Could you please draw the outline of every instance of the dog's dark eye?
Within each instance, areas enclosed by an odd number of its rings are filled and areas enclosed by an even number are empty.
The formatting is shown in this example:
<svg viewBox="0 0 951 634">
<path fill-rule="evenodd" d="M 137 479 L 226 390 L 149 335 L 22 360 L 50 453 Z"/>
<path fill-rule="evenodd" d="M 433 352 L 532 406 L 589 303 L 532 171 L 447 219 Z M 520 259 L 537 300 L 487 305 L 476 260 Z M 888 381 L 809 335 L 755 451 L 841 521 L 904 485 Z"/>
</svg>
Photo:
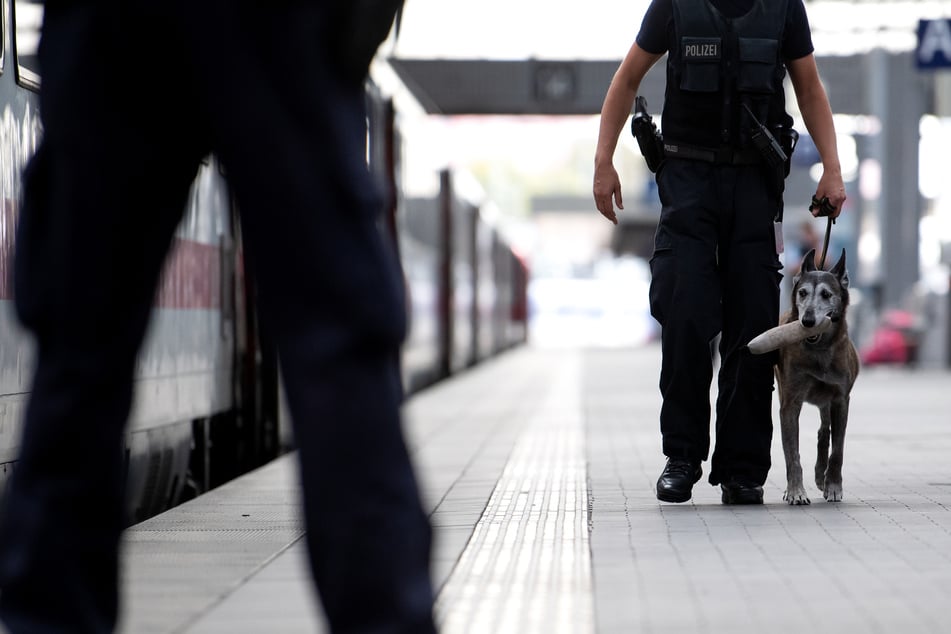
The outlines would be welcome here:
<svg viewBox="0 0 951 634">
<path fill-rule="evenodd" d="M 822 298 L 822 299 L 827 300 L 831 298 L 832 297 L 832 293 L 830 291 L 823 289 L 820 294 Z"/>
<path fill-rule="evenodd" d="M 798 293 L 800 298 L 806 298 L 808 294 L 807 290 L 805 289 L 800 289 Z"/>
</svg>

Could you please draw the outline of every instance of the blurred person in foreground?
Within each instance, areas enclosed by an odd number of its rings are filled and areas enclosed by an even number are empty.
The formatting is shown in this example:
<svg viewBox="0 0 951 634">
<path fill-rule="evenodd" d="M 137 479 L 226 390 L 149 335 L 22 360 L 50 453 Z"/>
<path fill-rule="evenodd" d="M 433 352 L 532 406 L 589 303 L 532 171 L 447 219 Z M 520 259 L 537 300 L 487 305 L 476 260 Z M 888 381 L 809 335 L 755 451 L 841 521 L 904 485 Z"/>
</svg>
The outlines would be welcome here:
<svg viewBox="0 0 951 634">
<path fill-rule="evenodd" d="M 397 352 L 406 328 L 397 263 L 376 226 L 381 204 L 366 167 L 364 84 L 369 60 L 388 31 L 399 2 L 380 0 L 249 2 L 215 0 L 47 1 L 41 43 L 43 143 L 26 171 L 24 202 L 16 250 L 15 285 L 18 316 L 37 338 L 38 357 L 19 459 L 5 503 L 0 540 L 0 618 L 11 633 L 113 632 L 118 617 L 118 546 L 123 525 L 123 435 L 133 392 L 133 371 L 164 261 L 201 159 L 213 151 L 225 167 L 239 205 L 246 252 L 258 280 L 260 317 L 277 345 L 298 448 L 311 570 L 333 632 L 434 633 L 429 558 L 431 533 L 402 436 Z"/>
<path fill-rule="evenodd" d="M 775 353 L 754 357 L 744 347 L 753 337 L 778 324 L 781 271 L 779 229 L 783 205 L 783 182 L 789 165 L 757 147 L 758 121 L 790 153 L 795 140 L 791 118 L 785 111 L 783 77 L 788 72 L 806 126 L 819 151 L 824 169 L 815 196 L 828 199 L 826 214 L 837 217 L 845 197 L 830 106 L 817 71 L 810 29 L 802 0 L 652 0 L 635 41 L 613 78 L 603 103 L 595 163 L 593 191 L 599 213 L 617 224 L 615 205 L 623 210 L 620 181 L 612 160 L 621 130 L 632 110 L 641 81 L 652 66 L 667 53 L 666 89 L 662 115 L 662 158 L 656 176 L 662 210 L 654 241 L 650 295 L 651 313 L 661 325 L 662 357 L 660 384 L 663 400 L 660 424 L 667 463 L 657 483 L 657 498 L 669 502 L 689 501 L 710 449 L 710 386 L 713 375 L 712 347 L 719 332 L 721 361 L 716 408 L 716 442 L 708 481 L 720 485 L 724 504 L 762 504 L 763 486 L 770 466 L 771 410 Z"/>
</svg>

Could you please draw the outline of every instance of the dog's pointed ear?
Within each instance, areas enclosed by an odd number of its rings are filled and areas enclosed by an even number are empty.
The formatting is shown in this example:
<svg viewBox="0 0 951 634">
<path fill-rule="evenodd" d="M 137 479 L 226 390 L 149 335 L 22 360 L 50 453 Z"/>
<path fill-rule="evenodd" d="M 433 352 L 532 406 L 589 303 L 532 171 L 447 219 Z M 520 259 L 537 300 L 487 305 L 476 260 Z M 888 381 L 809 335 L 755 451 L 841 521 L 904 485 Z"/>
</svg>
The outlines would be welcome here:
<svg viewBox="0 0 951 634">
<path fill-rule="evenodd" d="M 800 271 L 804 273 L 814 271 L 816 270 L 815 257 L 815 249 L 810 249 L 804 256 L 800 267 Z"/>
<path fill-rule="evenodd" d="M 849 278 L 846 265 L 846 250 L 843 248 L 839 259 L 830 271 L 830 272 L 836 276 L 843 287 L 849 287 Z"/>
</svg>

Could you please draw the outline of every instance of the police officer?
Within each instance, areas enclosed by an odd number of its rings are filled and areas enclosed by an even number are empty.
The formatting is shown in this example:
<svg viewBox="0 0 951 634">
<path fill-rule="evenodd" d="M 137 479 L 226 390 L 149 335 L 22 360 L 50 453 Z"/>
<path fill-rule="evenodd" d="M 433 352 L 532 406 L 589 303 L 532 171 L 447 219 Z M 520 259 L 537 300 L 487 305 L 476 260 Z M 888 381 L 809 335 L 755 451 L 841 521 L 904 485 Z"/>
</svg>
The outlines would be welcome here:
<svg viewBox="0 0 951 634">
<path fill-rule="evenodd" d="M 620 181 L 612 161 L 617 142 L 645 73 L 667 52 L 667 84 L 662 116 L 664 159 L 655 175 L 662 207 L 651 260 L 650 311 L 662 326 L 661 429 L 667 463 L 657 483 L 657 498 L 671 503 L 688 501 L 710 451 L 710 385 L 713 375 L 712 346 L 718 334 L 721 361 L 716 406 L 716 440 L 709 477 L 710 484 L 721 486 L 723 504 L 759 504 L 770 463 L 773 357 L 752 355 L 743 348 L 750 339 L 778 323 L 780 268 L 776 221 L 781 219 L 784 166 L 776 166 L 759 147 L 761 124 L 780 144 L 790 137 L 791 119 L 785 111 L 783 77 L 788 72 L 806 126 L 821 156 L 823 171 L 815 196 L 828 199 L 828 215 L 838 217 L 845 197 L 830 106 L 817 72 L 809 25 L 802 0 L 652 0 L 635 41 L 610 84 L 603 105 L 596 153 L 593 193 L 599 212 L 617 225 L 614 203 L 623 210 Z"/>
<path fill-rule="evenodd" d="M 26 174 L 15 261 L 16 309 L 37 339 L 38 358 L 17 468 L 6 496 L 0 540 L 0 618 L 10 634 L 112 633 L 118 616 L 119 539 L 123 525 L 123 433 L 132 398 L 136 354 L 145 333 L 160 272 L 202 157 L 213 151 L 225 167 L 239 205 L 246 254 L 257 279 L 260 317 L 278 348 L 298 450 L 311 570 L 333 632 L 433 633 L 433 591 L 429 575 L 430 531 L 400 427 L 400 380 L 395 358 L 406 327 L 398 265 L 376 226 L 382 204 L 366 168 L 364 83 L 369 60 L 392 23 L 396 3 L 386 0 L 316 0 L 268 3 L 221 0 L 47 1 L 39 57 L 43 74 L 40 98 L 45 137 Z"/>
</svg>

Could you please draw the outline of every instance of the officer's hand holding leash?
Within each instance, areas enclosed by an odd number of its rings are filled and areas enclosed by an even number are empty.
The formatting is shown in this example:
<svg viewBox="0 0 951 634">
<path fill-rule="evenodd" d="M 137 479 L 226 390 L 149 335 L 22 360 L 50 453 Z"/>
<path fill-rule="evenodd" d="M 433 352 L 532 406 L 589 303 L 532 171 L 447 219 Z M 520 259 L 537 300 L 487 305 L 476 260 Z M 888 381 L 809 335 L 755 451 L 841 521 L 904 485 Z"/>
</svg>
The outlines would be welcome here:
<svg viewBox="0 0 951 634">
<path fill-rule="evenodd" d="M 831 203 L 828 197 L 823 197 L 820 199 L 813 195 L 809 209 L 815 217 L 829 217 L 834 224 L 835 215 L 833 215 L 836 209 Z"/>
<path fill-rule="evenodd" d="M 814 204 L 809 209 L 814 217 L 828 217 L 835 219 L 840 215 L 846 195 L 841 176 L 837 171 L 824 169 L 815 194 L 813 198 Z M 827 201 L 825 205 L 821 204 L 823 200 Z"/>
</svg>

